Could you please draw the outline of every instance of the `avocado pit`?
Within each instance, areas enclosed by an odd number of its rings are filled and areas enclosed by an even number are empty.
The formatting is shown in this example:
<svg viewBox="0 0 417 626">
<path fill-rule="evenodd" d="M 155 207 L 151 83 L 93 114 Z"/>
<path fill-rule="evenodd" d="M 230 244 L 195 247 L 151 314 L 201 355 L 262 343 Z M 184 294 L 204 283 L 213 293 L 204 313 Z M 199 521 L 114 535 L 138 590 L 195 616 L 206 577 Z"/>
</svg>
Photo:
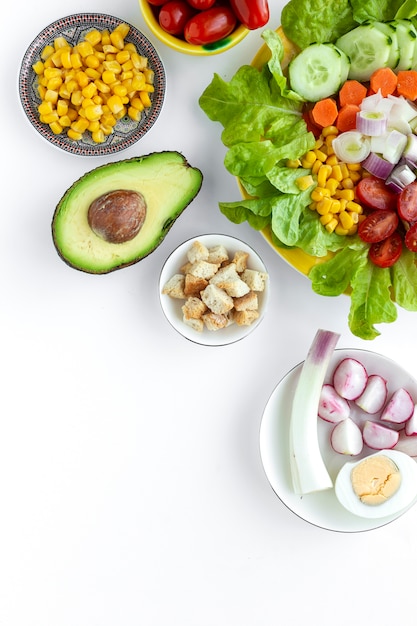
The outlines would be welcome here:
<svg viewBox="0 0 417 626">
<path fill-rule="evenodd" d="M 108 243 L 113 243 L 117 244 L 126 242 L 132 240 L 139 232 L 145 220 L 147 207 L 144 196 L 139 192 L 130 190 L 120 189 L 108 192 L 95 199 L 89 206 L 87 215 L 88 223 L 94 233 Z"/>
</svg>

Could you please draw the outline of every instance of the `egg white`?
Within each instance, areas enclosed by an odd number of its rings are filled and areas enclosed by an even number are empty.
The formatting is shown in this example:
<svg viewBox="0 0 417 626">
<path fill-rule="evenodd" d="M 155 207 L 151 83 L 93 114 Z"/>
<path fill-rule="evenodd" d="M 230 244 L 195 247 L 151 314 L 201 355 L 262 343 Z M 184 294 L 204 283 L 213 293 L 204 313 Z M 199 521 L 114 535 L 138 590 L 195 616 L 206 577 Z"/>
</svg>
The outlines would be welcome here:
<svg viewBox="0 0 417 626">
<path fill-rule="evenodd" d="M 381 450 L 369 457 L 384 455 L 392 460 L 398 466 L 401 476 L 401 483 L 399 489 L 387 501 L 377 505 L 368 505 L 363 503 L 354 492 L 351 479 L 351 472 L 354 466 L 358 465 L 362 460 L 355 462 L 348 462 L 343 465 L 336 478 L 335 485 L 335 490 L 336 496 L 343 507 L 352 513 L 363 518 L 376 519 L 397 514 L 409 507 L 413 502 L 417 500 L 417 465 L 416 461 L 406 454 L 395 450 Z"/>
</svg>

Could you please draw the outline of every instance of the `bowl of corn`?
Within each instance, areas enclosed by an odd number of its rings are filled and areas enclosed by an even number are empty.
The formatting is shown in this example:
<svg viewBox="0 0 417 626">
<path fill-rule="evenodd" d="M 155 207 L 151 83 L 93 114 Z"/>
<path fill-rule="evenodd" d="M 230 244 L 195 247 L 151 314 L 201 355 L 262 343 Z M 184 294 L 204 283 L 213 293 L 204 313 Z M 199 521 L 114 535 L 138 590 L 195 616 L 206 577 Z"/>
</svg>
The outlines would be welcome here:
<svg viewBox="0 0 417 626">
<path fill-rule="evenodd" d="M 82 13 L 65 17 L 54 22 L 41 31 L 28 47 L 22 61 L 19 74 L 19 93 L 22 106 L 28 120 L 41 136 L 55 146 L 72 154 L 84 156 L 98 156 L 116 153 L 129 147 L 143 137 L 155 123 L 163 107 L 166 85 L 165 71 L 161 60 L 150 41 L 133 26 L 116 17 L 104 14 Z"/>
<path fill-rule="evenodd" d="M 201 45 L 190 43 L 185 40 L 184 36 L 171 34 L 162 28 L 159 18 L 159 11 L 163 5 L 159 6 L 152 4 L 146 0 L 138 0 L 141 11 L 145 22 L 153 34 L 165 45 L 178 52 L 194 56 L 210 56 L 224 52 L 232 48 L 244 39 L 250 31 L 242 24 L 238 21 L 230 34 L 215 41 Z"/>
</svg>

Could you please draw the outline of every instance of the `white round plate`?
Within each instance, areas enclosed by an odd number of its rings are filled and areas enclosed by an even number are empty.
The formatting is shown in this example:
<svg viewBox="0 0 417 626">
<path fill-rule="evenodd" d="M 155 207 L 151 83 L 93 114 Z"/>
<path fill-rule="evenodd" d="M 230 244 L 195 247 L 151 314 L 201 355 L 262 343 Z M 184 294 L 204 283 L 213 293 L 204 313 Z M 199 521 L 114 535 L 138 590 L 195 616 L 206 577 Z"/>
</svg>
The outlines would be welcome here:
<svg viewBox="0 0 417 626">
<path fill-rule="evenodd" d="M 343 532 L 357 532 L 371 530 L 385 525 L 401 516 L 405 511 L 378 519 L 368 519 L 359 517 L 349 512 L 339 503 L 333 489 L 301 496 L 294 493 L 291 479 L 289 453 L 289 424 L 293 397 L 303 363 L 300 363 L 286 374 L 276 387 L 269 399 L 263 414 L 260 430 L 260 447 L 261 457 L 265 472 L 274 492 L 291 511 L 307 522 L 327 530 Z M 363 363 L 369 374 L 379 374 L 387 380 L 389 394 L 399 387 L 405 387 L 417 402 L 417 381 L 395 362 L 379 354 L 359 349 L 336 349 L 329 366 L 325 382 L 330 382 L 332 373 L 337 365 L 343 358 L 352 357 Z M 345 457 L 334 452 L 331 448 L 329 441 L 332 425 L 318 418 L 318 430 L 321 452 L 333 482 L 339 470 L 345 462 L 357 460 L 375 452 L 365 446 L 362 454 L 355 457 Z"/>
<path fill-rule="evenodd" d="M 237 251 L 243 251 L 249 253 L 248 268 L 267 273 L 267 269 L 258 254 L 246 243 L 233 237 L 219 234 L 207 234 L 190 238 L 173 251 L 166 261 L 161 272 L 159 283 L 159 290 L 161 306 L 166 317 L 175 330 L 191 341 L 202 345 L 219 346 L 226 345 L 241 340 L 255 330 L 263 319 L 267 304 L 269 293 L 269 280 L 267 280 L 265 290 L 258 294 L 259 308 L 260 315 L 257 320 L 248 326 L 240 326 L 236 324 L 232 324 L 226 328 L 215 331 L 211 331 L 206 328 L 200 333 L 183 322 L 182 308 L 185 300 L 175 299 L 162 293 L 162 288 L 171 277 L 180 272 L 180 268 L 187 262 L 187 252 L 190 248 L 192 243 L 197 240 L 209 248 L 218 245 L 224 245 L 231 259 Z"/>
</svg>

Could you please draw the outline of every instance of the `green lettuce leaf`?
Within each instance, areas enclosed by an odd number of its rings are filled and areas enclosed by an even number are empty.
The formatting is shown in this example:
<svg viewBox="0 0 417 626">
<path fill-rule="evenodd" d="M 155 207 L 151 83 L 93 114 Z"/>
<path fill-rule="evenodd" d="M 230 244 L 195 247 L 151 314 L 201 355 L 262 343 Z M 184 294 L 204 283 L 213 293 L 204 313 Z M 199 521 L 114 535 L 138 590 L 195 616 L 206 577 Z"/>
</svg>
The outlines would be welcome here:
<svg viewBox="0 0 417 626">
<path fill-rule="evenodd" d="M 302 49 L 315 42 L 320 43 L 333 42 L 339 37 L 353 28 L 357 25 L 353 17 L 351 4 L 349 0 L 291 0 L 282 8 L 281 19 L 281 24 L 288 38 L 295 43 Z"/>
<path fill-rule="evenodd" d="M 414 253 L 404 248 L 401 257 L 392 267 L 393 294 L 398 305 L 407 310 L 413 311 L 417 311 L 417 274 L 416 257 Z"/>
<path fill-rule="evenodd" d="M 350 0 L 352 7 L 354 19 L 358 22 L 361 23 L 374 20 L 381 21 L 387 21 L 395 19 L 396 14 L 405 0 Z"/>
</svg>

